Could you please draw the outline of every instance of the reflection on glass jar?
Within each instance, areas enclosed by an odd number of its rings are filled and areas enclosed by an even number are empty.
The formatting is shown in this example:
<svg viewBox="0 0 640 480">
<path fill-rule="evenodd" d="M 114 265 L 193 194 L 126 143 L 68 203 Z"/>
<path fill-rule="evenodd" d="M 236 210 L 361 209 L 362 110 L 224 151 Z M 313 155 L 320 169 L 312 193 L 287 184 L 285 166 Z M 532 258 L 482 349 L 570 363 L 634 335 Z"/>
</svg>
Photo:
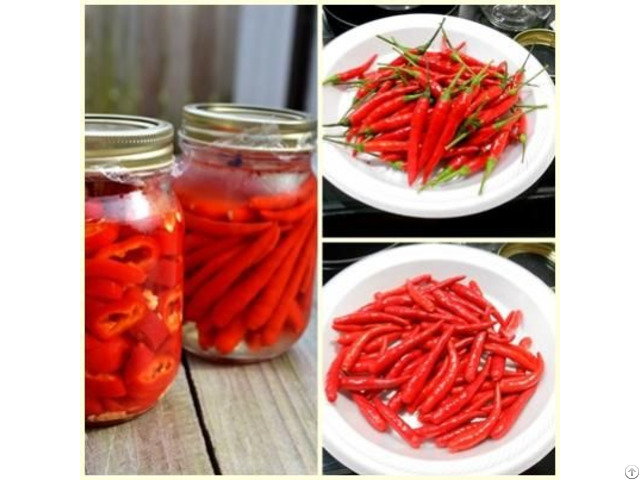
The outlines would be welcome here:
<svg viewBox="0 0 640 480">
<path fill-rule="evenodd" d="M 85 416 L 88 425 L 112 424 L 130 419 L 150 409 L 169 388 L 180 365 L 183 292 L 183 249 L 184 221 L 181 209 L 170 185 L 170 171 L 173 161 L 173 129 L 169 123 L 144 118 L 109 115 L 87 115 L 85 122 Z"/>
<path fill-rule="evenodd" d="M 185 320 L 183 338 L 185 349 L 208 359 L 247 362 L 275 357 L 290 348 L 304 332 L 309 319 L 315 274 L 317 230 L 316 221 L 316 180 L 311 168 L 311 159 L 315 143 L 315 121 L 300 112 L 221 104 L 198 104 L 185 106 L 181 142 L 181 175 L 176 179 L 175 188 L 185 211 L 186 236 L 185 243 Z"/>
<path fill-rule="evenodd" d="M 540 25 L 548 18 L 552 11 L 552 7 L 547 5 L 487 5 L 481 7 L 482 12 L 493 25 L 501 29 L 514 32 L 518 32 L 532 28 Z"/>
</svg>

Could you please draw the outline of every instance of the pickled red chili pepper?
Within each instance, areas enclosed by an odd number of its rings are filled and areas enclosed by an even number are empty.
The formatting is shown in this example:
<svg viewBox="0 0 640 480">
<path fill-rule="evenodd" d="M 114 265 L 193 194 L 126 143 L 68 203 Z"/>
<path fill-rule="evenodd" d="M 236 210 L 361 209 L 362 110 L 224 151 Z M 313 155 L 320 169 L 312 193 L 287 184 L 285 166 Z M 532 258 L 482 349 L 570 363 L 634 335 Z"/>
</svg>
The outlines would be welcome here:
<svg viewBox="0 0 640 480">
<path fill-rule="evenodd" d="M 176 200 L 163 195 L 159 179 L 148 180 L 143 186 L 133 188 L 130 194 L 109 194 L 120 189 L 109 180 L 100 177 L 86 179 L 90 215 L 85 222 L 85 313 L 85 413 L 88 423 L 97 424 L 126 420 L 151 408 L 168 387 L 175 376 L 180 361 L 181 343 L 183 264 L 183 226 L 181 210 Z M 126 217 L 131 204 L 142 200 L 149 206 L 150 216 L 144 219 Z"/>
<path fill-rule="evenodd" d="M 205 147 L 190 143 L 188 138 L 182 148 L 187 152 L 185 171 L 175 181 L 175 188 L 185 211 L 186 245 L 189 250 L 184 258 L 187 275 L 184 296 L 185 316 L 184 335 L 186 349 L 207 358 L 248 360 L 273 357 L 286 349 L 301 336 L 307 324 L 311 307 L 315 269 L 317 226 L 317 190 L 315 176 L 310 172 L 307 153 L 292 154 L 284 161 L 267 147 L 259 151 L 247 151 L 240 145 L 227 148 Z"/>
</svg>

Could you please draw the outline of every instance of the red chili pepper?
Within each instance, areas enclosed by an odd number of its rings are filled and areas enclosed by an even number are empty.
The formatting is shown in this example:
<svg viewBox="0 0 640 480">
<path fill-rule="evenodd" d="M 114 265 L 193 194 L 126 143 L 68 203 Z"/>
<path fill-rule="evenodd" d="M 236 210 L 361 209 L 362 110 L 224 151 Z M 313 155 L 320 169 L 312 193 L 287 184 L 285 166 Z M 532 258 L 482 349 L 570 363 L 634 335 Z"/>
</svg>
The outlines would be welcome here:
<svg viewBox="0 0 640 480">
<path fill-rule="evenodd" d="M 355 313 L 338 317 L 334 321 L 334 325 L 355 324 L 362 324 L 383 323 L 385 322 L 395 324 L 402 326 L 407 326 L 411 324 L 407 320 L 384 313 L 380 312 L 357 312 Z"/>
<path fill-rule="evenodd" d="M 417 174 L 420 142 L 422 135 L 423 137 L 424 126 L 426 122 L 430 100 L 428 96 L 422 96 L 418 101 L 411 120 L 411 133 L 409 139 L 409 147 L 407 157 L 408 167 L 407 165 L 409 184 L 411 184 L 415 181 Z"/>
<path fill-rule="evenodd" d="M 385 378 L 391 379 L 399 377 L 407 366 L 418 357 L 422 355 L 420 350 L 414 350 L 405 354 L 398 360 L 387 374 Z"/>
<path fill-rule="evenodd" d="M 325 382 L 325 392 L 328 402 L 334 402 L 337 398 L 337 393 L 340 386 L 340 373 L 342 368 L 342 364 L 347 353 L 347 349 L 343 348 L 339 350 L 328 371 Z"/>
<path fill-rule="evenodd" d="M 370 373 L 377 374 L 385 370 L 398 359 L 403 355 L 424 342 L 443 325 L 441 321 L 426 330 L 418 333 L 409 338 L 405 341 L 398 344 L 392 347 L 375 362 Z"/>
<path fill-rule="evenodd" d="M 482 353 L 484 349 L 484 344 L 488 333 L 484 331 L 477 334 L 475 338 L 470 352 L 469 360 L 465 374 L 465 380 L 470 383 L 473 382 L 476 377 L 478 367 L 480 363 Z"/>
<path fill-rule="evenodd" d="M 515 332 L 519 327 L 521 323 L 523 316 L 521 311 L 515 310 L 509 314 L 506 320 L 506 324 L 500 327 L 500 334 L 502 335 L 510 341 L 512 341 L 515 336 Z"/>
<path fill-rule="evenodd" d="M 469 117 L 471 115 L 484 105 L 488 104 L 492 101 L 497 98 L 502 94 L 504 90 L 499 86 L 491 86 L 487 88 L 482 90 L 481 90 L 480 94 L 474 99 L 468 107 L 464 114 L 465 118 Z"/>
<path fill-rule="evenodd" d="M 426 161 L 423 172 L 423 183 L 429 178 L 433 170 L 444 154 L 446 145 L 453 139 L 456 131 L 464 119 L 464 113 L 468 107 L 475 95 L 476 90 L 482 77 L 478 76 L 473 78 L 469 85 L 453 102 L 447 117 L 441 130 L 438 138 Z M 451 85 L 456 83 L 455 78 Z"/>
<path fill-rule="evenodd" d="M 509 130 L 518 120 L 524 116 L 525 112 L 521 110 L 503 119 L 476 131 L 466 140 L 465 144 L 472 146 L 480 146 L 484 145 L 497 135 L 500 132 L 504 130 Z"/>
<path fill-rule="evenodd" d="M 252 235 L 262 232 L 273 227 L 273 222 L 267 222 L 241 223 L 236 223 L 221 221 L 216 221 L 197 215 L 191 213 L 185 212 L 186 223 L 190 232 L 197 232 L 205 235 L 222 236 L 227 237 L 237 235 L 237 236 Z"/>
<path fill-rule="evenodd" d="M 509 132 L 508 130 L 502 130 L 495 139 L 492 144 L 489 156 L 487 159 L 485 169 L 480 187 L 479 194 L 483 193 L 484 186 L 487 180 L 496 166 L 500 156 L 508 144 Z"/>
<path fill-rule="evenodd" d="M 306 216 L 311 211 L 316 209 L 317 199 L 315 195 L 309 195 L 303 202 L 289 209 L 271 210 L 260 210 L 260 214 L 263 218 L 268 220 L 289 223 L 297 222 Z"/>
<path fill-rule="evenodd" d="M 528 402 L 535 392 L 536 388 L 535 386 L 521 393 L 510 407 L 502 412 L 502 414 L 490 434 L 491 438 L 497 440 L 505 436 L 510 430 L 516 422 Z"/>
<path fill-rule="evenodd" d="M 493 381 L 498 381 L 503 377 L 505 369 L 505 365 L 506 361 L 504 357 L 500 355 L 496 355 L 492 358 L 490 376 Z"/>
<path fill-rule="evenodd" d="M 530 349 L 532 345 L 532 341 L 531 337 L 523 337 L 518 344 L 520 347 L 525 349 L 528 350 Z"/>
<path fill-rule="evenodd" d="M 429 123 L 423 142 L 423 146 L 418 163 L 418 172 L 422 171 L 437 145 L 447 120 L 451 106 L 451 100 L 452 90 L 463 71 L 462 67 L 456 76 L 449 86 L 442 92 L 431 115 Z"/>
<path fill-rule="evenodd" d="M 155 398 L 160 394 L 166 390 L 177 373 L 178 363 L 175 357 L 170 355 L 156 355 L 143 344 L 139 343 L 131 351 L 131 356 L 125 368 L 124 376 L 127 387 L 128 393 L 131 397 L 140 399 Z"/>
<path fill-rule="evenodd" d="M 457 427 L 465 424 L 474 419 L 486 416 L 483 412 L 479 410 L 467 411 L 452 417 L 438 425 L 425 425 L 414 430 L 424 439 L 428 439 L 437 437 L 448 433 L 452 431 Z"/>
<path fill-rule="evenodd" d="M 396 306 L 392 305 L 384 307 L 384 312 L 402 318 L 413 321 L 430 321 L 434 318 L 430 314 L 424 311 L 419 309 L 402 306 Z"/>
<path fill-rule="evenodd" d="M 504 357 L 508 358 L 529 370 L 536 370 L 538 363 L 535 356 L 528 351 L 521 348 L 515 345 L 494 343 L 487 342 L 484 348 L 488 351 Z"/>
<path fill-rule="evenodd" d="M 460 157 L 467 157 L 474 154 L 478 153 L 481 149 L 477 146 L 472 146 L 467 145 L 459 147 L 455 147 L 445 150 L 443 157 L 444 159 Z"/>
<path fill-rule="evenodd" d="M 407 282 L 406 287 L 407 291 L 414 302 L 427 312 L 434 312 L 436 308 L 433 302 L 420 292 L 411 282 Z"/>
<path fill-rule="evenodd" d="M 340 384 L 341 389 L 360 391 L 371 390 L 383 390 L 397 387 L 403 384 L 408 380 L 407 376 L 390 379 L 386 378 L 374 378 L 367 376 L 362 377 L 341 377 Z"/>
<path fill-rule="evenodd" d="M 330 84 L 336 84 L 349 81 L 349 80 L 360 77 L 372 66 L 376 59 L 378 55 L 372 55 L 366 62 L 361 65 L 354 68 L 331 75 L 327 79 L 323 81 L 323 85 Z"/>
<path fill-rule="evenodd" d="M 420 405 L 419 410 L 421 413 L 425 414 L 429 412 L 443 400 L 452 388 L 458 372 L 459 364 L 459 359 L 458 354 L 451 340 L 449 340 L 447 344 L 447 348 L 450 360 L 449 366 L 440 382 L 436 385 L 424 402 Z"/>
<path fill-rule="evenodd" d="M 373 399 L 373 404 L 381 415 L 396 432 L 412 447 L 418 449 L 423 441 L 408 424 L 378 398 L 377 397 Z"/>
<path fill-rule="evenodd" d="M 389 117 L 377 121 L 363 128 L 361 132 L 367 135 L 371 135 L 394 130 L 401 129 L 407 126 L 410 126 L 414 113 L 413 108 L 410 108 L 411 111 L 407 112 L 401 111 Z M 375 137 L 376 144 L 387 141 L 390 142 L 393 140 Z M 406 150 L 410 142 L 406 142 L 404 147 L 400 150 Z"/>
<path fill-rule="evenodd" d="M 278 242 L 280 235 L 280 229 L 274 225 L 244 250 L 244 255 L 235 257 L 226 265 L 224 270 L 220 271 L 212 278 L 200 286 L 198 290 L 194 292 L 185 310 L 185 315 L 190 318 L 200 318 L 207 312 L 214 302 L 220 299 L 245 271 L 257 262 L 262 259 L 265 254 L 271 251 Z"/>
<path fill-rule="evenodd" d="M 479 319 L 472 313 L 463 307 L 458 304 L 454 303 L 451 299 L 446 293 L 441 290 L 434 290 L 433 295 L 437 305 L 459 317 L 463 319 L 467 322 L 472 324 L 477 323 Z"/>
<path fill-rule="evenodd" d="M 439 357 L 444 350 L 453 334 L 453 327 L 446 327 L 443 332 L 436 345 L 429 353 L 427 360 L 423 363 L 403 387 L 402 392 L 402 399 L 404 403 L 409 404 L 413 402 L 419 394 L 437 361 Z"/>
<path fill-rule="evenodd" d="M 349 117 L 348 126 L 358 126 L 376 109 L 387 102 L 397 98 L 401 98 L 408 94 L 415 92 L 418 88 L 418 86 L 406 86 L 392 89 L 379 95 L 376 95 L 367 102 L 358 107 Z"/>
<path fill-rule="evenodd" d="M 383 133 L 376 137 L 376 140 L 381 141 L 406 140 L 410 141 L 411 125 L 405 126 L 395 130 Z M 387 160 L 389 159 L 382 156 L 381 157 L 382 159 Z"/>
<path fill-rule="evenodd" d="M 87 312 L 86 324 L 91 333 L 101 340 L 108 340 L 117 336 L 130 328 L 143 318 L 147 310 L 147 307 L 143 300 L 139 297 L 139 292 L 127 292 L 122 300 L 117 301 L 94 307 L 86 302 Z"/>
<path fill-rule="evenodd" d="M 516 125 L 516 131 L 517 139 L 522 145 L 522 162 L 524 162 L 526 150 L 526 145 L 528 140 L 527 133 L 527 120 L 526 115 L 520 116 Z"/>
<path fill-rule="evenodd" d="M 409 102 L 413 102 L 419 99 L 424 93 L 418 93 L 416 94 L 412 94 L 393 97 L 389 100 L 373 109 L 362 122 L 362 127 L 359 131 L 365 131 L 366 127 L 381 119 L 385 118 L 405 107 Z"/>
<path fill-rule="evenodd" d="M 424 419 L 434 423 L 439 424 L 458 413 L 469 403 L 485 381 L 489 371 L 489 361 L 479 375 L 475 378 L 473 382 L 469 383 L 463 391 L 457 396 L 449 400 L 442 403 L 437 410 L 430 415 L 424 417 Z"/>
<path fill-rule="evenodd" d="M 363 395 L 353 392 L 352 398 L 358 407 L 364 417 L 373 428 L 381 432 L 385 432 L 387 429 L 387 421 L 382 416 L 372 402 L 371 402 Z"/>
<path fill-rule="evenodd" d="M 159 258 L 160 252 L 160 248 L 156 240 L 148 236 L 138 235 L 127 239 L 123 241 L 106 246 L 100 249 L 95 256 L 96 259 L 112 260 L 139 267 L 142 270 L 148 272 L 155 266 Z"/>
<path fill-rule="evenodd" d="M 506 393 L 524 391 L 536 385 L 540 380 L 544 371 L 544 362 L 542 356 L 538 353 L 537 360 L 537 364 L 536 368 L 532 374 L 504 379 L 500 380 L 500 388 Z"/>
<path fill-rule="evenodd" d="M 97 221 L 89 221 L 85 222 L 85 253 L 93 253 L 101 248 L 110 244 L 117 239 L 119 230 L 117 224 L 116 224 L 102 220 Z"/>
<path fill-rule="evenodd" d="M 501 396 L 500 387 L 496 385 L 495 392 L 495 404 L 493 409 L 486 421 L 480 423 L 471 431 L 462 433 L 452 438 L 448 443 L 448 449 L 453 452 L 457 452 L 471 448 L 485 440 L 489 435 L 497 423 L 501 413 Z"/>
<path fill-rule="evenodd" d="M 343 362 L 342 366 L 343 372 L 349 372 L 351 368 L 355 363 L 357 361 L 365 346 L 374 338 L 389 332 L 397 331 L 400 327 L 382 327 L 380 328 L 375 328 L 368 331 L 363 334 L 356 340 L 353 343 L 348 350 Z"/>
<path fill-rule="evenodd" d="M 173 289 L 164 291 L 160 294 L 159 299 L 158 311 L 162 320 L 166 326 L 168 331 L 172 334 L 178 331 L 182 324 L 183 300 L 183 293 L 181 285 L 176 285 Z"/>
</svg>

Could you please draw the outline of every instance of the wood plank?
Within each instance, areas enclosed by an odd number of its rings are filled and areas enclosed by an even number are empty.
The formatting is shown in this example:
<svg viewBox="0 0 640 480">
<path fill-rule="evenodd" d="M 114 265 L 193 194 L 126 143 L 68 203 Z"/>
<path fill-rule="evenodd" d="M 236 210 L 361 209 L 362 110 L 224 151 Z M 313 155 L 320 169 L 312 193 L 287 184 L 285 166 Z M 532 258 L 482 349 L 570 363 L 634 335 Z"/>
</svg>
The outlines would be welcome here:
<svg viewBox="0 0 640 480">
<path fill-rule="evenodd" d="M 315 474 L 317 467 L 317 381 L 316 372 L 317 326 L 315 309 L 310 324 L 302 338 L 288 353 L 273 360 L 249 365 L 223 365 L 213 364 L 191 355 L 187 355 L 187 362 L 198 396 L 206 428 L 211 438 L 218 464 L 223 474 Z"/>
<path fill-rule="evenodd" d="M 127 423 L 105 428 L 88 430 L 85 437 L 85 466 L 87 474 L 203 474 L 212 475 L 213 471 L 201 431 L 183 367 L 181 367 L 175 382 L 164 398 L 151 411 Z"/>
</svg>

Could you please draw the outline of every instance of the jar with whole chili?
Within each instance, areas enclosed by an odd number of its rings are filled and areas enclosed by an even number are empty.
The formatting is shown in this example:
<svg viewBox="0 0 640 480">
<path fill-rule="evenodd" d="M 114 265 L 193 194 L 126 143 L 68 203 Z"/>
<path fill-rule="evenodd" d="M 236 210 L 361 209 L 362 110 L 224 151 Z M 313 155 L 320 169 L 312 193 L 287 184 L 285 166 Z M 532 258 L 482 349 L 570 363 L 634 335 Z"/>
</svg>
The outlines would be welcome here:
<svg viewBox="0 0 640 480">
<path fill-rule="evenodd" d="M 205 358 L 222 361 L 247 362 L 271 358 L 288 350 L 303 333 L 309 320 L 315 275 L 317 239 L 316 179 L 311 167 L 316 135 L 316 121 L 301 112 L 228 104 L 194 104 L 185 106 L 180 134 L 181 158 L 181 173 L 175 182 L 175 189 L 181 201 L 185 216 L 185 319 L 183 337 L 185 349 Z"/>
<path fill-rule="evenodd" d="M 178 201 L 171 189 L 171 174 L 173 163 L 173 128 L 169 123 L 148 118 L 113 115 L 86 115 L 85 120 L 85 417 L 87 424 L 100 425 L 122 422 L 149 410 L 169 388 L 180 365 L 183 297 L 183 260 L 184 218 Z"/>
</svg>

